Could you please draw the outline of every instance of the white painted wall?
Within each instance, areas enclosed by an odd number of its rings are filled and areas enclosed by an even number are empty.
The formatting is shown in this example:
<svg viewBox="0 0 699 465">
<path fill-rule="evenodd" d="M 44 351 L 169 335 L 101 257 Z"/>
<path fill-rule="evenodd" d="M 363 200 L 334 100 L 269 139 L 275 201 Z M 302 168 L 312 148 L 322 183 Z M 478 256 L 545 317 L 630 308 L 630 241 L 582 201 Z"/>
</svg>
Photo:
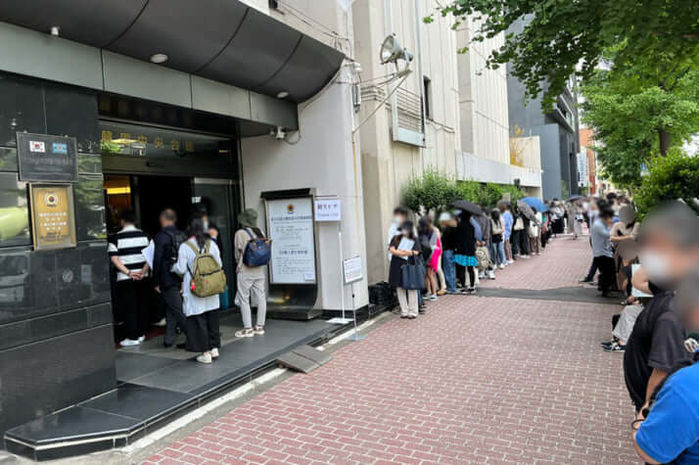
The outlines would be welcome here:
<svg viewBox="0 0 699 465">
<path fill-rule="evenodd" d="M 299 141 L 293 145 L 267 136 L 243 139 L 241 144 L 245 207 L 257 208 L 260 218 L 264 218 L 264 205 L 260 197 L 260 192 L 304 188 L 312 188 L 317 196 L 337 196 L 342 200 L 343 220 L 341 226 L 344 242 L 343 257 L 362 256 L 366 276 L 366 257 L 364 239 L 365 232 L 362 193 L 361 162 L 358 149 L 355 156 L 351 142 L 352 112 L 350 88 L 345 84 L 333 84 L 306 107 L 299 107 L 299 120 L 300 134 L 289 134 L 289 142 Z M 338 239 L 338 223 L 318 223 L 316 227 L 316 246 L 319 295 L 316 308 L 336 310 L 341 308 L 341 266 Z M 368 304 L 367 279 L 354 284 L 355 295 L 354 307 L 359 308 Z M 352 294 L 349 286 L 344 288 L 346 307 L 351 308 Z"/>
</svg>

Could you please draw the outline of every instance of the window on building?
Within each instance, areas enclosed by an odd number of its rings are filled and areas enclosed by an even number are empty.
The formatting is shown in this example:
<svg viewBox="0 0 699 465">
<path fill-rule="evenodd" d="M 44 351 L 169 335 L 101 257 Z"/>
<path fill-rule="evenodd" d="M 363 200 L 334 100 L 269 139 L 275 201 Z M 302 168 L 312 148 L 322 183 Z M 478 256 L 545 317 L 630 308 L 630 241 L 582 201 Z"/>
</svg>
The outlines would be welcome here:
<svg viewBox="0 0 699 465">
<path fill-rule="evenodd" d="M 268 4 L 270 9 L 275 9 L 275 10 L 279 8 L 279 1 L 277 0 L 269 0 Z"/>
<path fill-rule="evenodd" d="M 425 117 L 430 120 L 434 119 L 433 118 L 432 98 L 432 94 L 431 81 L 429 77 L 423 75 L 423 89 L 424 107 Z"/>
</svg>

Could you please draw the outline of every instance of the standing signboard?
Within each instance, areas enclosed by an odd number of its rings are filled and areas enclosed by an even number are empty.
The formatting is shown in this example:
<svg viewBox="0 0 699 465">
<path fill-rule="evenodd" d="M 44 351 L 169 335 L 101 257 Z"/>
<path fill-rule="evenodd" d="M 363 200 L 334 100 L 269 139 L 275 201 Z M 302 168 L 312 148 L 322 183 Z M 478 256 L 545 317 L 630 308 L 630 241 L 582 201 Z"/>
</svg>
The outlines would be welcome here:
<svg viewBox="0 0 699 465">
<path fill-rule="evenodd" d="M 32 235 L 35 250 L 51 250 L 72 247 L 76 247 L 76 232 L 74 214 L 72 185 L 30 184 L 30 201 L 32 224 Z"/>
<path fill-rule="evenodd" d="M 68 137 L 17 132 L 17 152 L 19 168 L 19 177 L 21 181 L 32 182 L 78 182 L 76 139 L 72 137 Z"/>
<path fill-rule="evenodd" d="M 311 196 L 287 199 L 271 199 L 267 201 L 267 214 L 268 236 L 272 241 L 270 267 L 270 284 L 314 284 L 316 280 L 315 247 L 313 212 L 313 204 Z"/>
<path fill-rule="evenodd" d="M 344 284 L 350 284 L 359 281 L 363 279 L 362 267 L 362 263 L 361 256 L 356 256 L 343 260 L 343 266 Z"/>
</svg>

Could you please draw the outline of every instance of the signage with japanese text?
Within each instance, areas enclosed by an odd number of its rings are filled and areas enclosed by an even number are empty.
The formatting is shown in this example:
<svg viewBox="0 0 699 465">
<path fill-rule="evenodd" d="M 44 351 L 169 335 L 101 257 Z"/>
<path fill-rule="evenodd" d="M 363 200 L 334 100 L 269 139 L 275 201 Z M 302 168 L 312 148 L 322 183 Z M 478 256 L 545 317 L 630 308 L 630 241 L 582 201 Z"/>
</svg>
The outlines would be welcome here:
<svg viewBox="0 0 699 465">
<path fill-rule="evenodd" d="M 350 284 L 354 282 L 360 281 L 363 279 L 362 266 L 362 261 L 361 256 L 356 256 L 344 260 L 343 263 L 344 284 Z"/>
<path fill-rule="evenodd" d="M 30 202 L 32 223 L 32 235 L 35 250 L 49 250 L 76 247 L 76 235 L 72 185 L 57 185 L 31 184 L 30 189 Z"/>
<path fill-rule="evenodd" d="M 315 222 L 336 222 L 341 221 L 341 200 L 338 198 L 334 198 L 330 199 L 315 199 L 314 205 L 315 207 Z"/>
<path fill-rule="evenodd" d="M 313 213 L 313 204 L 310 196 L 301 198 L 267 200 L 267 214 L 268 236 L 272 241 L 270 267 L 270 283 L 275 284 L 312 284 L 316 282 L 315 248 Z"/>
<path fill-rule="evenodd" d="M 22 132 L 16 132 L 20 181 L 55 182 L 77 182 L 78 177 L 77 168 L 77 151 L 75 138 Z"/>
</svg>

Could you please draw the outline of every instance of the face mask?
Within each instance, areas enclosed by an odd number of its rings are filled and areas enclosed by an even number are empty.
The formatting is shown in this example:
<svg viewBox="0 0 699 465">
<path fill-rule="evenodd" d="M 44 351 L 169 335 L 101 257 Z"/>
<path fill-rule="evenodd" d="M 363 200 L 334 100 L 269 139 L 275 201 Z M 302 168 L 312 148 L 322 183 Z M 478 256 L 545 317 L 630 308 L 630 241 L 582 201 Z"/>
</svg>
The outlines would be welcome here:
<svg viewBox="0 0 699 465">
<path fill-rule="evenodd" d="M 397 224 L 402 224 L 403 222 L 403 218 L 400 216 L 394 216 L 394 223 Z"/>
<path fill-rule="evenodd" d="M 651 251 L 642 251 L 639 257 L 642 267 L 650 281 L 657 283 L 667 282 L 669 278 L 669 272 L 670 266 L 667 262 L 666 258 L 661 254 Z"/>
<path fill-rule="evenodd" d="M 462 212 L 463 211 L 459 209 L 455 209 L 454 211 L 453 209 L 453 213 L 455 216 L 459 216 Z"/>
</svg>

